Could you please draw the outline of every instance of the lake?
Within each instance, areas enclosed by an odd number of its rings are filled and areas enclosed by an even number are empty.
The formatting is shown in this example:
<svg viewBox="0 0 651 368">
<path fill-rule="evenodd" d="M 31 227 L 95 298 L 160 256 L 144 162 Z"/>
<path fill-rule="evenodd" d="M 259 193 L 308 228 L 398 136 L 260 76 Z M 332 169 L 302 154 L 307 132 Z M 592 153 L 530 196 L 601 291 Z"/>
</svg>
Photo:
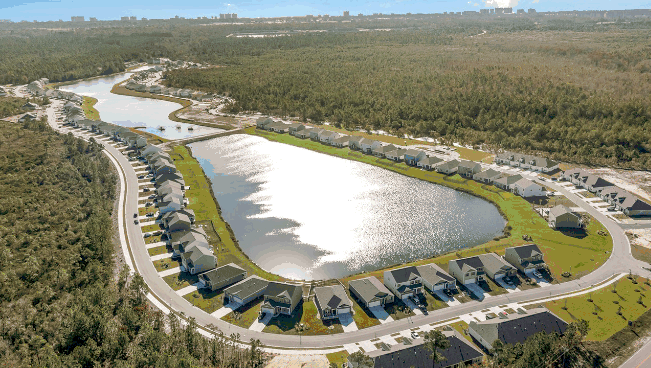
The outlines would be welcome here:
<svg viewBox="0 0 651 368">
<path fill-rule="evenodd" d="M 372 165 L 343 159 L 249 135 L 234 135 L 191 144 L 193 153 L 210 179 L 224 218 L 231 226 L 242 249 L 253 261 L 266 270 L 293 279 L 320 279 L 337 278 L 394 264 L 416 260 L 452 250 L 482 244 L 501 234 L 506 223 L 494 205 L 482 199 L 448 188 L 401 175 Z"/>
<path fill-rule="evenodd" d="M 176 103 L 162 100 L 112 94 L 110 91 L 114 85 L 129 78 L 133 73 L 121 73 L 115 75 L 82 81 L 69 85 L 62 86 L 61 89 L 82 95 L 96 98 L 98 101 L 95 107 L 100 113 L 101 120 L 118 125 L 128 127 L 146 127 L 140 129 L 167 139 L 178 139 L 201 135 L 209 133 L 223 131 L 219 129 L 190 124 L 176 122 L 169 120 L 168 115 L 182 106 Z M 165 127 L 164 131 L 158 130 L 160 126 Z M 187 130 L 191 126 L 194 130 Z"/>
</svg>

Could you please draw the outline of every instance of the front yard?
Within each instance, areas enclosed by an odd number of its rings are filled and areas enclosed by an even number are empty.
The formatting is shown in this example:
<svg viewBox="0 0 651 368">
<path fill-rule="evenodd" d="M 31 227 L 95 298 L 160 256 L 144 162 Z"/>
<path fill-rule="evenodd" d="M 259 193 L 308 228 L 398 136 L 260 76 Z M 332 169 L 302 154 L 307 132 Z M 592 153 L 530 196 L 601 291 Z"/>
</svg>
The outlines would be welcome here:
<svg viewBox="0 0 651 368">
<path fill-rule="evenodd" d="M 318 335 L 343 333 L 343 329 L 338 319 L 322 321 L 318 318 L 318 311 L 313 301 L 301 302 L 295 309 L 292 316 L 281 315 L 277 317 L 272 318 L 269 324 L 264 328 L 263 332 L 280 334 L 299 335 Z"/>
<path fill-rule="evenodd" d="M 223 289 L 219 289 L 215 291 L 211 291 L 208 289 L 199 289 L 184 296 L 185 299 L 195 306 L 203 310 L 208 313 L 212 313 L 217 310 L 223 307 Z"/>
</svg>

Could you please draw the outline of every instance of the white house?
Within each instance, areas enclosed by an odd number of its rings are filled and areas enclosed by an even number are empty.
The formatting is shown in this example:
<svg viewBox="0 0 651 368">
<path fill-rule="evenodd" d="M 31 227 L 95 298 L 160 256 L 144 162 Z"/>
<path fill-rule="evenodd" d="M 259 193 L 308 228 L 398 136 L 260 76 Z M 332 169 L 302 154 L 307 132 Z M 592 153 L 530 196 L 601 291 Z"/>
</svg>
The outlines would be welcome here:
<svg viewBox="0 0 651 368">
<path fill-rule="evenodd" d="M 511 189 L 513 193 L 518 195 L 522 197 L 545 196 L 546 192 L 543 187 L 535 183 L 530 180 L 523 178 L 513 184 L 512 189 Z"/>
<path fill-rule="evenodd" d="M 418 269 L 414 266 L 410 266 L 384 272 L 384 283 L 386 287 L 395 294 L 398 299 L 406 299 L 421 294 L 423 289 L 422 278 Z"/>
</svg>

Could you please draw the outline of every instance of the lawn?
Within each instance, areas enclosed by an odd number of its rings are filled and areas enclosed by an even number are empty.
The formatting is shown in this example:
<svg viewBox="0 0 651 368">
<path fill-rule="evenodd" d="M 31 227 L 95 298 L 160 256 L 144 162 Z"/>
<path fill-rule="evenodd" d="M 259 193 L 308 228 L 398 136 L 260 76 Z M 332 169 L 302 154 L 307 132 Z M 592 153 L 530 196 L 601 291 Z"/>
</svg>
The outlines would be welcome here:
<svg viewBox="0 0 651 368">
<path fill-rule="evenodd" d="M 307 301 L 299 304 L 295 309 L 292 316 L 281 315 L 277 317 L 272 318 L 268 325 L 264 328 L 263 332 L 270 333 L 296 335 L 319 335 L 343 333 L 343 329 L 338 319 L 322 321 L 318 318 L 318 311 L 313 301 Z M 303 324 L 302 330 L 297 330 L 297 325 Z"/>
<path fill-rule="evenodd" d="M 145 238 L 145 244 L 150 244 L 162 241 L 162 235 L 158 235 L 156 236 L 152 236 Z"/>
<path fill-rule="evenodd" d="M 211 222 L 220 244 L 214 244 L 211 240 L 211 245 L 224 249 L 223 253 L 229 255 L 229 261 L 237 264 L 245 269 L 249 275 L 257 275 L 268 280 L 283 280 L 280 276 L 265 271 L 256 265 L 241 251 L 229 226 L 222 218 L 218 206 L 211 193 L 211 186 L 209 181 L 196 159 L 193 158 L 188 150 L 185 146 L 175 146 L 172 150 L 171 155 L 177 168 L 183 175 L 186 185 L 190 187 L 185 193 L 186 197 L 189 201 L 189 208 L 195 211 L 197 223 Z M 219 259 L 221 265 L 222 259 Z"/>
<path fill-rule="evenodd" d="M 651 263 L 651 249 L 634 244 L 631 244 L 631 252 L 634 258 L 649 263 Z"/>
<path fill-rule="evenodd" d="M 474 344 L 470 335 L 464 333 L 464 330 L 468 330 L 469 326 L 466 322 L 462 321 L 451 324 L 447 326 L 449 326 L 456 330 L 460 335 L 464 336 L 467 340 L 473 344 Z"/>
<path fill-rule="evenodd" d="M 627 276 L 618 281 L 616 288 L 617 293 L 612 292 L 614 286 L 608 286 L 589 294 L 553 301 L 546 303 L 546 307 L 568 323 L 580 319 L 588 320 L 590 329 L 587 336 L 587 340 L 603 341 L 627 326 L 629 320 L 635 320 L 648 310 L 651 305 L 651 287 L 645 283 L 646 279 L 640 277 L 636 278 L 637 284 L 633 283 Z M 621 317 L 616 313 L 621 305 Z M 637 303 L 641 296 L 643 304 Z M 593 298 L 593 303 L 587 300 Z M 567 310 L 562 309 L 567 305 Z"/>
<path fill-rule="evenodd" d="M 152 206 L 148 206 L 150 207 L 139 207 L 138 211 L 139 215 L 140 216 L 144 216 L 148 213 L 153 213 L 157 212 L 157 211 L 156 207 Z"/>
<path fill-rule="evenodd" d="M 459 154 L 461 159 L 479 162 L 488 163 L 492 163 L 495 155 L 487 152 L 478 151 L 463 147 L 454 147 Z"/>
<path fill-rule="evenodd" d="M 211 313 L 223 307 L 223 289 L 219 289 L 215 291 L 211 291 L 208 289 L 200 289 L 184 296 L 185 299 L 195 306 L 203 310 L 208 313 Z"/>
<path fill-rule="evenodd" d="M 344 350 L 332 353 L 325 354 L 328 360 L 332 365 L 332 363 L 336 364 L 337 367 L 341 367 L 343 363 L 347 362 L 347 358 L 350 354 L 345 350 Z"/>
<path fill-rule="evenodd" d="M 167 276 L 162 279 L 174 290 L 179 290 L 183 288 L 194 284 L 198 282 L 198 275 L 191 275 L 187 272 L 180 272 L 180 273 Z"/>
<path fill-rule="evenodd" d="M 375 134 L 359 131 L 350 131 L 343 128 L 338 128 L 332 125 L 314 125 L 315 128 L 328 130 L 337 132 L 352 136 L 361 136 L 365 138 L 401 146 L 418 145 L 431 145 L 433 144 L 428 142 L 417 140 L 397 137 L 395 136 L 379 134 Z"/>
<path fill-rule="evenodd" d="M 226 322 L 248 329 L 258 316 L 263 299 L 259 297 L 259 299 L 241 307 L 236 311 L 230 313 L 222 318 Z"/>
<path fill-rule="evenodd" d="M 159 272 L 177 267 L 178 267 L 182 264 L 178 261 L 172 260 L 171 256 L 170 258 L 160 259 L 162 260 L 153 261 L 153 264 L 157 271 Z"/>
<path fill-rule="evenodd" d="M 428 311 L 432 311 L 448 307 L 447 303 L 446 303 L 442 301 L 437 298 L 432 294 L 429 291 L 425 290 L 422 295 L 424 296 L 424 303 L 423 303 Z"/>
<path fill-rule="evenodd" d="M 148 249 L 148 252 L 150 256 L 154 256 L 170 252 L 170 251 L 167 246 L 163 245 L 164 246 L 160 246 Z"/>
<path fill-rule="evenodd" d="M 82 109 L 84 112 L 87 119 L 92 120 L 100 120 L 100 116 L 98 110 L 94 108 L 94 105 L 99 101 L 96 99 L 91 97 L 85 96 L 83 96 Z"/>
<path fill-rule="evenodd" d="M 582 276 L 592 271 L 605 262 L 612 248 L 611 237 L 599 235 L 597 231 L 606 229 L 595 221 L 591 221 L 584 234 L 566 234 L 550 229 L 545 220 L 532 210 L 532 204 L 517 196 L 471 180 L 462 179 L 457 175 L 450 177 L 439 173 L 426 171 L 399 163 L 362 154 L 347 148 L 340 149 L 309 140 L 303 140 L 287 134 L 279 134 L 262 131 L 253 127 L 246 130 L 248 134 L 260 136 L 272 141 L 293 145 L 335 156 L 367 163 L 409 176 L 451 188 L 481 197 L 495 204 L 508 222 L 506 228 L 512 236 L 493 240 L 473 248 L 459 250 L 432 258 L 407 263 L 402 266 L 427 264 L 433 262 L 445 264 L 452 259 L 472 256 L 487 252 L 496 252 L 503 255 L 505 247 L 522 245 L 530 242 L 523 240 L 523 235 L 528 235 L 542 250 L 554 278 L 562 282 Z M 346 282 L 352 279 L 374 276 L 382 280 L 384 269 L 346 277 L 342 281 Z M 560 274 L 571 269 L 573 276 L 569 278 L 562 278 Z"/>
<path fill-rule="evenodd" d="M 347 288 L 349 298 L 353 304 L 353 309 L 354 313 L 353 318 L 358 328 L 361 329 L 371 327 L 380 324 L 380 321 L 372 315 L 372 314 L 369 310 L 367 314 L 367 309 L 361 306 L 354 297 L 351 296 Z"/>
<path fill-rule="evenodd" d="M 154 232 L 162 229 L 160 225 L 161 224 L 150 224 L 152 225 L 147 225 L 142 227 L 142 232 L 145 233 L 150 232 Z"/>
<path fill-rule="evenodd" d="M 385 307 L 385 309 L 390 316 L 395 320 L 397 320 L 413 316 L 416 314 L 409 308 L 400 300 L 396 298 L 393 303 Z"/>
</svg>

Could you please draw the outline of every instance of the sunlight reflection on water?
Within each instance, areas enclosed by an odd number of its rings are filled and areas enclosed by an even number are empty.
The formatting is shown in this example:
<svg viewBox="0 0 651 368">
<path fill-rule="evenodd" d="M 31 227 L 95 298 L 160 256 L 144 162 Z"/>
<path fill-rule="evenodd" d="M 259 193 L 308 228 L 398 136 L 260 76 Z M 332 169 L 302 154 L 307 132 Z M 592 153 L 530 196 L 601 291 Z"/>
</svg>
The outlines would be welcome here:
<svg viewBox="0 0 651 368">
<path fill-rule="evenodd" d="M 265 269 L 287 277 L 302 279 L 317 279 L 338 277 L 430 256 L 435 253 L 484 243 L 501 233 L 505 222 L 493 205 L 481 199 L 447 188 L 404 176 L 384 169 L 246 135 L 235 135 L 192 144 L 193 152 L 212 181 L 215 195 L 243 250 L 255 262 Z"/>
</svg>

